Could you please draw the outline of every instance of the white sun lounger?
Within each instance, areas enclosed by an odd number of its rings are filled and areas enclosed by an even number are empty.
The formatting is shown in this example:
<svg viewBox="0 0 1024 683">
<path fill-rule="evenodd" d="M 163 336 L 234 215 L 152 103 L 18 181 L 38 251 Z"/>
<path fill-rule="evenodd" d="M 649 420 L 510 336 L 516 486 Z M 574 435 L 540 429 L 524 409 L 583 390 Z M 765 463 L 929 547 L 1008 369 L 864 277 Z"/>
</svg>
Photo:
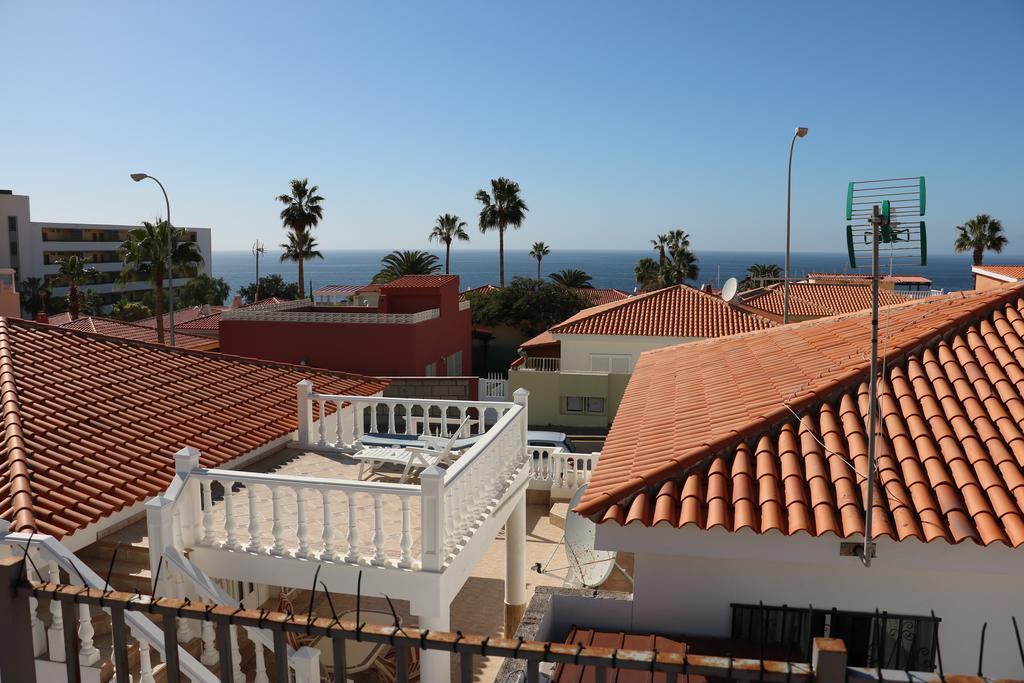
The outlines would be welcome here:
<svg viewBox="0 0 1024 683">
<path fill-rule="evenodd" d="M 418 438 L 427 446 L 384 447 L 365 447 L 351 456 L 360 463 L 358 476 L 361 481 L 365 475 L 373 474 L 382 465 L 391 465 L 402 468 L 400 483 L 406 483 L 411 476 L 433 465 L 445 466 L 455 457 L 454 448 L 462 429 L 470 418 L 468 416 L 450 438 L 422 435 Z"/>
</svg>

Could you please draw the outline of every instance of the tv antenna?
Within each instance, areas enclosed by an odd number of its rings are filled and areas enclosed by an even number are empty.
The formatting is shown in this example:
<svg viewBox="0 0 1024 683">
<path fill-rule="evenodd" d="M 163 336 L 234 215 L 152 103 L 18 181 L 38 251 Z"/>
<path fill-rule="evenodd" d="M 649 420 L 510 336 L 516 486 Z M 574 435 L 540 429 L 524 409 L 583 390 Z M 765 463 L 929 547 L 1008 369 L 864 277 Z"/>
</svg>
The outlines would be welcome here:
<svg viewBox="0 0 1024 683">
<path fill-rule="evenodd" d="M 879 249 L 881 244 L 887 245 L 890 252 L 890 265 L 894 260 L 924 266 L 927 262 L 927 244 L 924 217 L 926 204 L 925 177 L 913 177 L 849 182 L 846 203 L 847 241 L 851 268 L 858 268 L 858 254 L 862 261 L 870 252 L 872 300 L 870 375 L 869 380 L 868 456 L 867 488 L 865 506 L 864 542 L 860 558 L 865 567 L 870 567 L 874 549 L 872 530 L 875 460 L 877 445 L 878 400 L 877 394 L 879 307 Z M 868 222 L 867 228 L 855 225 L 859 220 Z"/>
<path fill-rule="evenodd" d="M 264 244 L 257 239 L 252 246 L 252 252 L 255 258 L 256 268 L 255 293 L 253 303 L 257 303 L 259 300 L 259 262 L 261 255 L 263 255 L 265 251 Z"/>
<path fill-rule="evenodd" d="M 738 288 L 738 283 L 736 277 L 729 277 L 724 284 L 721 291 L 721 297 L 726 303 L 730 302 L 735 298 Z"/>
</svg>

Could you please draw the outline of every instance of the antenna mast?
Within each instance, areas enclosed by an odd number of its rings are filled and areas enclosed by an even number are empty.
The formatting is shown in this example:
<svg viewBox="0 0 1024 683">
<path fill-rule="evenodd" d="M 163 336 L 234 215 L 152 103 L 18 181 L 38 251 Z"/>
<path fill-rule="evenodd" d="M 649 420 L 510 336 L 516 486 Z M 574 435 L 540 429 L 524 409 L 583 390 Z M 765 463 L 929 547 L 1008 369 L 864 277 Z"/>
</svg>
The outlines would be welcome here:
<svg viewBox="0 0 1024 683">
<path fill-rule="evenodd" d="M 252 252 L 255 258 L 256 268 L 255 293 L 253 303 L 257 303 L 260 299 L 259 294 L 260 281 L 259 280 L 259 263 L 260 257 L 265 251 L 264 246 L 257 238 L 252 248 Z"/>
</svg>

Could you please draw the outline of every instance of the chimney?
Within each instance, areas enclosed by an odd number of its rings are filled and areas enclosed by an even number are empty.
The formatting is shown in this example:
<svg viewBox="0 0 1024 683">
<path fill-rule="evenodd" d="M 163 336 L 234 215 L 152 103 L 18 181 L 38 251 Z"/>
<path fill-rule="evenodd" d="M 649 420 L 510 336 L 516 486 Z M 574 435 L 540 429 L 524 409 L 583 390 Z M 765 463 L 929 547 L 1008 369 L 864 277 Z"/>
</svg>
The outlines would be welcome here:
<svg viewBox="0 0 1024 683">
<path fill-rule="evenodd" d="M 35 320 L 36 322 L 45 324 L 49 324 L 48 316 L 45 311 L 41 311 L 37 313 Z"/>
<path fill-rule="evenodd" d="M 230 307 L 233 309 L 242 308 L 242 300 L 240 294 L 235 294 L 232 300 Z"/>
</svg>

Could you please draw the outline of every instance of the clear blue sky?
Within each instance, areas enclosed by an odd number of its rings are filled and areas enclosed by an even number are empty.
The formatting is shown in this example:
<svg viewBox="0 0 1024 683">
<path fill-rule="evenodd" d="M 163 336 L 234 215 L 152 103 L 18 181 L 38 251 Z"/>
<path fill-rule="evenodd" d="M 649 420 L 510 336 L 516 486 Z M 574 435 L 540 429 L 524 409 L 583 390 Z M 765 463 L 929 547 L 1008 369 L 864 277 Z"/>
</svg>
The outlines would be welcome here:
<svg viewBox="0 0 1024 683">
<path fill-rule="evenodd" d="M 847 180 L 925 174 L 929 183 L 929 223 L 933 254 L 948 250 L 955 225 L 983 210 L 1003 219 L 1014 251 L 1024 252 L 1024 6 L 1022 2 L 674 2 L 354 3 L 162 2 L 45 3 L 5 0 L 1 4 L 0 187 L 31 195 L 36 220 L 134 223 L 163 212 L 157 187 L 130 183 L 128 172 L 142 170 L 161 177 L 171 194 L 175 223 L 212 227 L 215 249 L 247 249 L 256 236 L 274 245 L 283 237 L 273 197 L 295 176 L 309 176 L 328 199 L 318 238 L 325 248 L 421 248 L 438 213 L 457 212 L 473 227 L 471 248 L 496 248 L 497 237 L 476 231 L 474 191 L 501 174 L 519 181 L 531 210 L 523 229 L 508 239 L 512 249 L 542 238 L 555 248 L 643 248 L 654 233 L 682 226 L 698 249 L 782 249 L 785 212 L 786 155 L 794 125 L 808 125 L 812 132 L 798 144 L 794 173 L 794 234 L 798 250 L 840 251 L 845 184 Z"/>
</svg>

